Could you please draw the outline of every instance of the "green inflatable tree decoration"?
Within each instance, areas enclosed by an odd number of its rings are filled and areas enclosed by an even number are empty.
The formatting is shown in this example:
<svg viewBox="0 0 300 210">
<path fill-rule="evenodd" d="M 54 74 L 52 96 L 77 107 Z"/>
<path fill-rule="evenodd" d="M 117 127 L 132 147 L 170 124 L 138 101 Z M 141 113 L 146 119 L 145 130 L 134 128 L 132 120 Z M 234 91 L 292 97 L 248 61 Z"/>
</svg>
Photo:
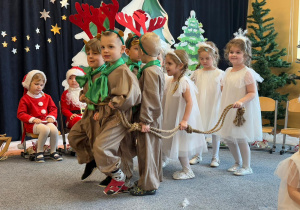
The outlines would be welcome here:
<svg viewBox="0 0 300 210">
<path fill-rule="evenodd" d="M 180 49 L 184 50 L 188 53 L 190 60 L 189 70 L 195 70 L 199 62 L 198 61 L 198 49 L 197 44 L 201 42 L 203 42 L 207 40 L 208 39 L 204 38 L 202 34 L 205 32 L 202 28 L 203 26 L 201 22 L 200 24 L 196 18 L 196 14 L 193 10 L 190 12 L 190 16 L 185 23 L 187 25 L 182 27 L 184 33 L 182 34 L 178 37 L 179 43 L 174 45 L 176 49 Z"/>
<path fill-rule="evenodd" d="M 277 89 L 293 82 L 295 84 L 294 80 L 290 79 L 289 75 L 283 71 L 278 76 L 272 73 L 271 68 L 285 68 L 285 72 L 290 67 L 290 63 L 282 60 L 281 57 L 286 55 L 286 48 L 279 50 L 278 45 L 275 41 L 278 34 L 275 31 L 272 21 L 275 18 L 271 17 L 265 18 L 269 13 L 271 9 L 263 9 L 262 7 L 266 4 L 266 0 L 257 1 L 252 3 L 253 11 L 251 15 L 249 15 L 247 21 L 249 24 L 248 28 L 254 31 L 250 33 L 249 38 L 252 43 L 252 68 L 265 79 L 263 82 L 259 84 L 259 96 L 269 97 L 279 101 L 278 112 L 278 119 L 284 119 L 285 109 L 280 102 L 287 101 L 288 94 L 281 95 L 280 93 L 276 91 Z M 272 125 L 274 117 L 272 113 L 262 113 L 264 119 L 269 119 Z"/>
</svg>

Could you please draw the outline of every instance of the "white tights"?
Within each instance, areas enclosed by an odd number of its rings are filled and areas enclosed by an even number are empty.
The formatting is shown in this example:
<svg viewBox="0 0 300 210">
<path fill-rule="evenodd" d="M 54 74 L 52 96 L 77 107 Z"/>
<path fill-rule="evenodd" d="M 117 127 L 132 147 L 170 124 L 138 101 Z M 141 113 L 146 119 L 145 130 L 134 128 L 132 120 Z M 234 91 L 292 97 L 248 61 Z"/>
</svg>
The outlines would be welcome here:
<svg viewBox="0 0 300 210">
<path fill-rule="evenodd" d="M 191 170 L 190 163 L 189 162 L 189 158 L 187 157 L 179 157 L 179 160 L 182 166 L 184 172 L 185 171 Z"/>
<path fill-rule="evenodd" d="M 36 124 L 34 127 L 34 134 L 38 134 L 39 135 L 38 138 L 37 153 L 45 151 L 44 150 L 44 146 L 49 135 L 50 133 L 50 153 L 56 152 L 58 136 L 58 131 L 56 126 L 52 123 L 47 123 L 49 124 Z"/>
<path fill-rule="evenodd" d="M 245 168 L 249 168 L 250 166 L 251 155 L 250 148 L 246 139 L 239 139 L 238 138 L 237 143 L 225 139 L 230 151 L 232 154 L 235 160 L 235 163 L 241 165 L 242 163 L 242 167 Z"/>
<path fill-rule="evenodd" d="M 212 146 L 213 154 L 213 158 L 215 158 L 219 159 L 219 153 L 220 141 L 220 137 L 216 135 L 212 135 Z"/>
</svg>

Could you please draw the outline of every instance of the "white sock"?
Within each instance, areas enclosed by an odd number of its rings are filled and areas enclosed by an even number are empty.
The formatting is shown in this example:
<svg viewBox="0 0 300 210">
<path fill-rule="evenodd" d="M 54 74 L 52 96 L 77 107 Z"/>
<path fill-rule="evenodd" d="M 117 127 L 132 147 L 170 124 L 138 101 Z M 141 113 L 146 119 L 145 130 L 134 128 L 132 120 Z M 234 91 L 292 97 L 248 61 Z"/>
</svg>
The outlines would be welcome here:
<svg viewBox="0 0 300 210">
<path fill-rule="evenodd" d="M 232 154 L 235 160 L 235 164 L 241 165 L 242 161 L 241 155 L 238 145 L 235 143 L 227 140 L 226 142 L 230 151 Z"/>
<path fill-rule="evenodd" d="M 248 142 L 244 139 L 239 139 L 238 144 L 240 151 L 242 157 L 243 165 L 242 167 L 244 168 L 248 168 L 250 167 L 251 153 L 250 148 Z"/>
<path fill-rule="evenodd" d="M 189 158 L 187 157 L 179 157 L 179 160 L 182 166 L 183 170 L 183 171 L 187 171 L 191 170 L 191 168 L 189 162 Z"/>
<path fill-rule="evenodd" d="M 126 177 L 126 176 L 122 171 L 121 169 L 118 169 L 116 172 L 112 173 L 112 178 L 116 180 L 117 181 L 125 181 Z"/>
<path fill-rule="evenodd" d="M 219 159 L 219 153 L 220 141 L 220 137 L 216 135 L 212 135 L 212 142 L 213 156 L 211 157 L 218 159 Z"/>
</svg>

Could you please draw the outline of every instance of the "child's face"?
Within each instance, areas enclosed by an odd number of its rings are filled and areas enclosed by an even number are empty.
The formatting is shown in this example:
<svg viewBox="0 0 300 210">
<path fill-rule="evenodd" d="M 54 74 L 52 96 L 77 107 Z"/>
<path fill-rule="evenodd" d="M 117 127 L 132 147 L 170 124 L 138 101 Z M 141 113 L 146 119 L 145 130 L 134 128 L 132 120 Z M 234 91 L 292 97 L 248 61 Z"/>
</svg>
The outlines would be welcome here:
<svg viewBox="0 0 300 210">
<path fill-rule="evenodd" d="M 165 61 L 165 66 L 168 76 L 180 75 L 181 73 L 181 71 L 182 65 L 177 65 L 171 57 L 167 55 Z"/>
<path fill-rule="evenodd" d="M 126 53 L 133 62 L 137 62 L 141 60 L 139 54 L 139 47 L 138 45 L 134 45 L 129 48 L 131 49 L 126 48 Z"/>
<path fill-rule="evenodd" d="M 229 51 L 229 52 L 228 58 L 230 62 L 233 66 L 244 64 L 245 60 L 244 55 L 245 55 L 243 51 L 238 47 L 236 46 L 232 46 Z"/>
<path fill-rule="evenodd" d="M 95 69 L 103 65 L 104 63 L 104 61 L 100 53 L 95 51 L 92 51 L 90 48 L 90 50 L 86 52 L 87 56 L 87 60 L 88 64 L 91 68 Z"/>
<path fill-rule="evenodd" d="M 109 36 L 102 36 L 101 39 L 100 43 L 101 47 L 101 53 L 103 58 L 105 62 L 113 63 L 117 61 L 121 57 L 125 50 L 125 46 L 123 45 L 122 44 L 117 34 L 113 34 Z"/>
<path fill-rule="evenodd" d="M 43 89 L 45 84 L 41 79 L 40 81 L 36 80 L 32 80 L 29 87 L 29 92 L 35 95 L 38 95 Z"/>
<path fill-rule="evenodd" d="M 70 88 L 78 88 L 79 86 L 79 85 L 75 78 L 76 78 L 76 75 L 71 75 L 68 79 L 68 83 Z"/>
<path fill-rule="evenodd" d="M 213 68 L 213 59 L 211 55 L 207 52 L 206 51 L 202 51 L 201 53 L 200 51 L 199 58 L 200 64 L 202 65 L 204 69 L 209 69 Z"/>
</svg>

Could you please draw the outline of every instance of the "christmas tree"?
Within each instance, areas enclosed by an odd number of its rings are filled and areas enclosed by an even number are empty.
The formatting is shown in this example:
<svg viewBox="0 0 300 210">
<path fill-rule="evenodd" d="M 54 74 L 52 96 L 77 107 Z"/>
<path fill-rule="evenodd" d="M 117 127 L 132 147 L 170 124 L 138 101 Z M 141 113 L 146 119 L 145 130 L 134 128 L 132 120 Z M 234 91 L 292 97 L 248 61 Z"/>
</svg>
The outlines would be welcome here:
<svg viewBox="0 0 300 210">
<path fill-rule="evenodd" d="M 204 38 L 202 34 L 205 32 L 202 28 L 203 26 L 201 22 L 200 24 L 196 18 L 196 14 L 193 10 L 190 12 L 190 16 L 185 23 L 187 25 L 182 27 L 184 33 L 182 34 L 178 37 L 179 43 L 174 45 L 176 49 L 180 49 L 184 50 L 188 53 L 190 60 L 189 70 L 195 70 L 197 65 L 198 65 L 198 49 L 197 44 L 201 42 L 203 42 L 207 40 L 208 39 Z"/>
<path fill-rule="evenodd" d="M 265 79 L 263 82 L 259 84 L 259 96 L 269 97 L 279 101 L 278 112 L 278 119 L 284 119 L 285 109 L 280 102 L 287 101 L 288 94 L 283 94 L 283 95 L 276 91 L 279 88 L 291 83 L 291 82 L 295 83 L 295 81 L 290 79 L 289 75 L 285 72 L 290 65 L 290 63 L 282 60 L 281 57 L 286 55 L 286 49 L 284 48 L 280 50 L 278 49 L 278 45 L 275 41 L 278 34 L 275 32 L 274 23 L 272 23 L 273 17 L 264 17 L 269 14 L 270 10 L 261 8 L 266 4 L 266 0 L 257 1 L 252 3 L 253 10 L 252 14 L 248 16 L 248 20 L 247 21 L 249 24 L 248 28 L 252 29 L 254 31 L 248 36 L 252 43 L 252 62 L 253 60 L 252 68 Z M 273 113 L 262 113 L 263 118 L 271 120 L 270 121 L 272 125 L 274 117 Z M 272 73 L 271 68 L 285 68 L 285 71 L 282 71 L 278 76 Z"/>
</svg>

